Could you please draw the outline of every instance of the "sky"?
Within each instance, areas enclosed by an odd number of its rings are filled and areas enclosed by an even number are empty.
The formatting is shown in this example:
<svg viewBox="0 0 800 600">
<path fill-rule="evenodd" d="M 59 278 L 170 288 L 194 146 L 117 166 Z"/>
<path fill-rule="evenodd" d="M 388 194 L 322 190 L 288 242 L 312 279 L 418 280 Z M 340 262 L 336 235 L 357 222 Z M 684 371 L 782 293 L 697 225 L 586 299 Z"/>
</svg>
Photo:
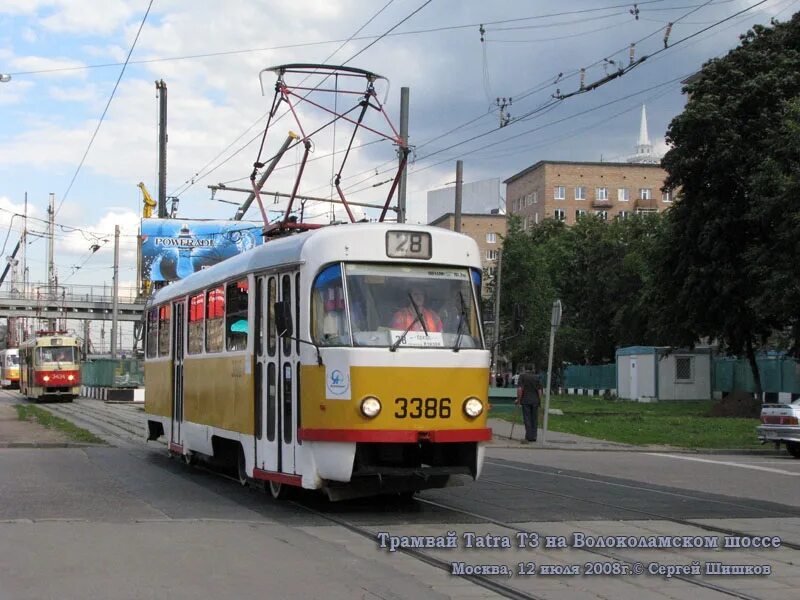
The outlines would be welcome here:
<svg viewBox="0 0 800 600">
<path fill-rule="evenodd" d="M 27 192 L 30 237 L 27 252 L 30 281 L 45 281 L 46 243 L 34 233 L 44 231 L 49 193 L 56 195 L 56 261 L 59 283 L 86 285 L 111 284 L 114 225 L 121 226 L 121 286 L 136 284 L 136 238 L 142 207 L 140 180 L 157 197 L 158 100 L 154 81 L 165 80 L 168 90 L 167 194 L 179 198 L 178 217 L 230 219 L 245 195 L 231 191 L 211 193 L 210 184 L 246 187 L 258 152 L 277 77 L 266 68 L 289 63 L 324 63 L 357 67 L 383 76 L 374 87 L 394 128 L 399 124 L 400 87 L 410 88 L 408 196 L 408 222 L 426 222 L 425 193 L 455 180 L 455 160 L 464 160 L 464 182 L 508 177 L 540 160 L 621 161 L 635 149 L 642 103 L 646 103 L 650 137 L 657 151 L 664 152 L 666 128 L 686 103 L 679 81 L 736 46 L 740 35 L 755 23 L 789 19 L 800 7 L 800 0 L 653 0 L 627 3 L 617 0 L 493 0 L 228 0 L 224 3 L 208 0 L 0 0 L 0 74 L 11 74 L 10 81 L 0 82 L 0 234 L 5 240 L 2 254 L 8 257 L 19 238 Z M 393 141 L 361 129 L 342 171 L 342 187 L 350 201 L 384 203 L 397 159 Z M 353 126 L 341 121 L 312 137 L 311 155 L 299 187 L 300 194 L 329 197 Z M 299 124 L 281 107 L 267 135 L 262 158 L 276 151 L 290 130 L 311 132 L 329 119 L 321 109 L 301 101 L 296 108 Z M 301 156 L 301 146 L 287 152 L 264 190 L 291 192 Z M 636 68 L 592 91 L 555 101 L 553 97 L 579 91 L 582 67 L 586 86 L 630 64 L 630 43 L 635 42 L 634 60 L 651 55 Z M 364 92 L 364 80 L 327 79 L 314 74 L 301 85 Z M 353 108 L 358 95 L 314 92 L 308 99 L 341 110 Z M 365 122 L 384 134 L 390 131 L 378 112 L 370 109 Z M 328 221 L 328 205 L 307 205 L 306 216 Z M 509 123 L 502 127 L 497 98 L 511 98 L 503 112 Z M 245 218 L 259 219 L 256 203 Z M 301 83 L 301 77 L 286 75 L 287 84 Z"/>
</svg>

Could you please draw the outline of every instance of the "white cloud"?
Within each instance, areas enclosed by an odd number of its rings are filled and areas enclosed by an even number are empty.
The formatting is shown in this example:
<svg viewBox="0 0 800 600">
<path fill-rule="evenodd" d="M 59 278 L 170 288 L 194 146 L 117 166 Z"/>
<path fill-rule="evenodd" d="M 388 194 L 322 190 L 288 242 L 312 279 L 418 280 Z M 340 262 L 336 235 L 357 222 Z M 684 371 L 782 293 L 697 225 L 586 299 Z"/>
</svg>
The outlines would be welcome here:
<svg viewBox="0 0 800 600">
<path fill-rule="evenodd" d="M 128 3 L 121 0 L 103 0 L 101 7 L 95 0 L 53 0 L 49 3 L 53 10 L 48 16 L 40 19 L 41 26 L 54 32 L 69 33 L 83 36 L 114 33 L 134 12 L 134 8 Z"/>
<path fill-rule="evenodd" d="M 32 56 L 16 56 L 7 60 L 11 70 L 18 72 L 39 71 L 54 71 L 51 73 L 40 73 L 43 75 L 54 77 L 75 77 L 86 78 L 86 72 L 81 68 L 85 67 L 85 62 L 67 58 L 50 58 L 30 55 Z"/>
</svg>

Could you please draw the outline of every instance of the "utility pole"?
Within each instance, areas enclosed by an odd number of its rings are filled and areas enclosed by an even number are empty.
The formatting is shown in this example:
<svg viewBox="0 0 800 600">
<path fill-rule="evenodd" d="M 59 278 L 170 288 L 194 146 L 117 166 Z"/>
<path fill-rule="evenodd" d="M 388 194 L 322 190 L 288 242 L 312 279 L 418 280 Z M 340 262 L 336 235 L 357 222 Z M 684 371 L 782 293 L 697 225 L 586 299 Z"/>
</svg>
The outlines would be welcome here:
<svg viewBox="0 0 800 600">
<path fill-rule="evenodd" d="M 156 89 L 158 90 L 159 104 L 159 138 L 158 142 L 159 154 L 158 197 L 158 217 L 163 219 L 167 217 L 166 199 L 166 162 L 167 128 L 167 86 L 163 79 L 155 82 Z"/>
<path fill-rule="evenodd" d="M 499 250 L 498 255 L 495 280 L 496 284 L 494 310 L 494 341 L 492 347 L 492 364 L 496 373 L 497 369 L 497 358 L 499 353 L 500 333 L 500 303 L 501 273 L 502 250 Z"/>
<path fill-rule="evenodd" d="M 463 175 L 463 160 L 457 160 L 456 165 L 455 203 L 454 226 L 454 232 L 461 232 L 462 197 Z"/>
<path fill-rule="evenodd" d="M 28 285 L 27 254 L 27 217 L 28 195 L 26 190 L 25 194 L 23 222 L 22 245 L 22 254 L 21 258 L 22 270 L 22 297 L 27 299 Z M 27 318 L 23 317 L 20 320 L 20 330 L 19 341 L 21 342 L 25 340 L 25 329 L 27 322 Z"/>
<path fill-rule="evenodd" d="M 112 359 L 116 358 L 117 350 L 118 305 L 118 296 L 119 276 L 118 272 L 119 262 L 119 226 L 115 225 L 114 257 L 113 276 L 113 286 L 112 321 L 111 338 L 110 340 L 111 354 Z"/>
<path fill-rule="evenodd" d="M 47 246 L 48 256 L 47 268 L 48 270 L 48 298 L 55 301 L 57 292 L 56 287 L 56 280 L 54 260 L 54 234 L 55 196 L 53 192 L 49 194 L 47 238 L 48 242 Z M 56 319 L 48 319 L 48 330 L 55 331 L 57 327 Z"/>
<path fill-rule="evenodd" d="M 401 98 L 399 132 L 400 137 L 405 144 L 406 148 L 408 147 L 408 132 L 409 108 L 410 88 L 406 87 L 401 87 Z M 406 223 L 406 186 L 407 162 L 401 173 L 398 188 L 398 202 L 397 223 Z M 399 160 L 402 162 L 404 158 L 402 151 Z"/>
</svg>

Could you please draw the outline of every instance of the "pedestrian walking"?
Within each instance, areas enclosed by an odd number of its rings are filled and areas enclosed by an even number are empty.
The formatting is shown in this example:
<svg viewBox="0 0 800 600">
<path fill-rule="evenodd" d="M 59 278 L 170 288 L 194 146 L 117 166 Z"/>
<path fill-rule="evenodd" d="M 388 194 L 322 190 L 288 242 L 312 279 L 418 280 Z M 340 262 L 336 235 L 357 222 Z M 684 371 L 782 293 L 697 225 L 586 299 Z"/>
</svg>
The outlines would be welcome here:
<svg viewBox="0 0 800 600">
<path fill-rule="evenodd" d="M 527 367 L 519 376 L 518 383 L 516 404 L 521 405 L 525 430 L 525 439 L 522 443 L 533 442 L 537 440 L 538 426 L 538 411 L 541 403 L 542 391 L 542 387 L 539 378 L 536 376 L 532 367 Z"/>
</svg>

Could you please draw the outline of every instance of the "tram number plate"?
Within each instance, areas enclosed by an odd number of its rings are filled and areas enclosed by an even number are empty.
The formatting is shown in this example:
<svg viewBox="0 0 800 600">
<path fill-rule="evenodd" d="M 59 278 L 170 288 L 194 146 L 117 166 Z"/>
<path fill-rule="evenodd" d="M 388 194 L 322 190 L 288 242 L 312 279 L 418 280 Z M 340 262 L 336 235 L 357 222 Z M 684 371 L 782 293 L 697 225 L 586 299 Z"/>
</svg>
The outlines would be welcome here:
<svg viewBox="0 0 800 600">
<path fill-rule="evenodd" d="M 397 418 L 425 419 L 444 418 L 449 418 L 451 414 L 451 398 L 421 398 L 417 397 L 407 398 L 400 397 L 395 400 L 396 411 L 393 415 Z"/>
</svg>

